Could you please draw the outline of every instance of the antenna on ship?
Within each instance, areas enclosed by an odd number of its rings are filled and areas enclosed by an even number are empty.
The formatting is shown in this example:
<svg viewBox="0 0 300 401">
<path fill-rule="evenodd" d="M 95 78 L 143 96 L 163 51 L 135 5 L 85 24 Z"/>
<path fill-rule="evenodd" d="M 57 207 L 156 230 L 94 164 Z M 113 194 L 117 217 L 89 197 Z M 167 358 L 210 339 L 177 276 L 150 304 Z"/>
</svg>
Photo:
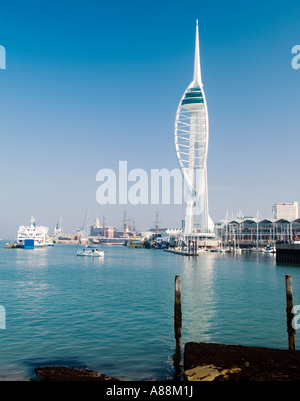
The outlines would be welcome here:
<svg viewBox="0 0 300 401">
<path fill-rule="evenodd" d="M 159 230 L 159 224 L 158 215 L 158 211 L 156 214 L 156 221 L 155 226 L 156 230 L 156 234 L 158 234 Z"/>
<path fill-rule="evenodd" d="M 88 214 L 89 212 L 87 208 L 85 218 L 85 222 L 83 224 L 82 231 L 85 232 L 84 230 L 86 226 L 86 231 L 88 231 Z"/>
<path fill-rule="evenodd" d="M 124 221 L 123 225 L 124 229 L 124 235 L 126 236 L 128 230 L 127 215 L 126 209 L 124 209 Z"/>
</svg>

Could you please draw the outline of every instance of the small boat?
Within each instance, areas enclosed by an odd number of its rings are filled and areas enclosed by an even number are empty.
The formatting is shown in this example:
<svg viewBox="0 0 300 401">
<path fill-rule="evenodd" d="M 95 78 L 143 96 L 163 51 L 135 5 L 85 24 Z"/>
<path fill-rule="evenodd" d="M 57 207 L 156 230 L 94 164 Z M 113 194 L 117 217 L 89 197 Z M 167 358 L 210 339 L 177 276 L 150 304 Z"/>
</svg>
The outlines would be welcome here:
<svg viewBox="0 0 300 401">
<path fill-rule="evenodd" d="M 104 257 L 104 251 L 101 250 L 97 248 L 92 248 L 94 247 L 87 246 L 81 250 L 77 251 L 77 256 L 83 256 L 100 257 Z"/>
<path fill-rule="evenodd" d="M 268 245 L 265 250 L 264 253 L 276 253 L 276 247 L 273 245 Z"/>
<path fill-rule="evenodd" d="M 261 252 L 265 252 L 265 249 L 267 248 L 261 247 L 255 247 L 257 248 L 252 248 L 250 249 L 252 253 L 253 252 L 257 252 L 257 253 Z"/>
<path fill-rule="evenodd" d="M 200 253 L 206 252 L 208 250 L 204 247 L 199 247 L 197 250 L 198 255 Z"/>
<path fill-rule="evenodd" d="M 9 242 L 11 243 L 6 243 L 5 247 L 6 249 L 17 248 L 17 243 Z"/>
<path fill-rule="evenodd" d="M 145 246 L 143 242 L 140 237 L 130 237 L 127 242 L 126 245 L 127 247 L 132 248 L 145 248 Z"/>
<path fill-rule="evenodd" d="M 209 251 L 212 252 L 220 252 L 220 248 L 215 247 L 217 248 L 213 248 Z"/>
<path fill-rule="evenodd" d="M 54 242 L 53 239 L 49 238 L 51 237 L 46 237 L 45 240 L 45 246 L 54 246 Z"/>
</svg>

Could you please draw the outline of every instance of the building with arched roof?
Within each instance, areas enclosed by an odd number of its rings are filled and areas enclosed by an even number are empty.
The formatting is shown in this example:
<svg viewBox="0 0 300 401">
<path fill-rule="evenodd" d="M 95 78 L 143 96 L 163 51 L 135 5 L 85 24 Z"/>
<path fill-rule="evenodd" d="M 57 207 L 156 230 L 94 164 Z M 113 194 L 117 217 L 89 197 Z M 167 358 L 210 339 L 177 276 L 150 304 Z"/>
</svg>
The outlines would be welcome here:
<svg viewBox="0 0 300 401">
<path fill-rule="evenodd" d="M 216 230 L 217 238 L 223 243 L 238 243 L 240 247 L 255 246 L 268 245 L 266 244 L 277 242 L 293 242 L 295 239 L 300 238 L 300 218 L 295 220 L 281 219 L 259 219 L 246 217 L 248 218 L 241 218 L 229 220 L 223 220 L 218 224 L 216 224 Z"/>
</svg>

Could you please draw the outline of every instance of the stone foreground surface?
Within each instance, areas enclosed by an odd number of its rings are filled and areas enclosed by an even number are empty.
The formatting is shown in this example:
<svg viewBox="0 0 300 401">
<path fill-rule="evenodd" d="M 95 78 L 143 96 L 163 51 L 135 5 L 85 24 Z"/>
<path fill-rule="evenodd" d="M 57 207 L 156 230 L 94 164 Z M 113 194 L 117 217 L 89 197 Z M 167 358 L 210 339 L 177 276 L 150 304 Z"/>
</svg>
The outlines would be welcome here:
<svg viewBox="0 0 300 401">
<path fill-rule="evenodd" d="M 39 367 L 35 368 L 35 372 L 39 380 L 44 381 L 119 381 L 118 379 L 109 377 L 104 374 L 98 373 L 88 369 L 76 369 L 67 367 L 59 366 L 51 366 L 49 367 Z"/>
<path fill-rule="evenodd" d="M 236 345 L 228 345 L 209 343 L 196 343 L 193 342 L 185 344 L 184 357 L 184 371 L 186 380 L 191 381 L 300 381 L 300 351 L 294 351 L 255 347 L 248 347 Z"/>
</svg>

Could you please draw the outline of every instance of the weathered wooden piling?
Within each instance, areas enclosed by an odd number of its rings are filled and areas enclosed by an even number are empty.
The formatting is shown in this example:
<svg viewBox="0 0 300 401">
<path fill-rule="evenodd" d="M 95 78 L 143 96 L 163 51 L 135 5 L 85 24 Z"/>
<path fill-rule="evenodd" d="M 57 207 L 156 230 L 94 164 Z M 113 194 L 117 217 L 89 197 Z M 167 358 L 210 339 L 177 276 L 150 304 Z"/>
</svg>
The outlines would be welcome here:
<svg viewBox="0 0 300 401">
<path fill-rule="evenodd" d="M 174 315 L 174 330 L 176 342 L 176 347 L 180 347 L 181 343 L 182 322 L 181 300 L 181 279 L 179 275 L 175 275 L 175 294 Z"/>
<path fill-rule="evenodd" d="M 287 322 L 288 342 L 290 351 L 294 351 L 295 349 L 295 330 L 292 324 L 294 317 L 294 313 L 292 312 L 293 308 L 292 282 L 291 275 L 287 275 L 285 276 L 286 288 L 286 301 L 287 307 L 286 305 Z"/>
</svg>

